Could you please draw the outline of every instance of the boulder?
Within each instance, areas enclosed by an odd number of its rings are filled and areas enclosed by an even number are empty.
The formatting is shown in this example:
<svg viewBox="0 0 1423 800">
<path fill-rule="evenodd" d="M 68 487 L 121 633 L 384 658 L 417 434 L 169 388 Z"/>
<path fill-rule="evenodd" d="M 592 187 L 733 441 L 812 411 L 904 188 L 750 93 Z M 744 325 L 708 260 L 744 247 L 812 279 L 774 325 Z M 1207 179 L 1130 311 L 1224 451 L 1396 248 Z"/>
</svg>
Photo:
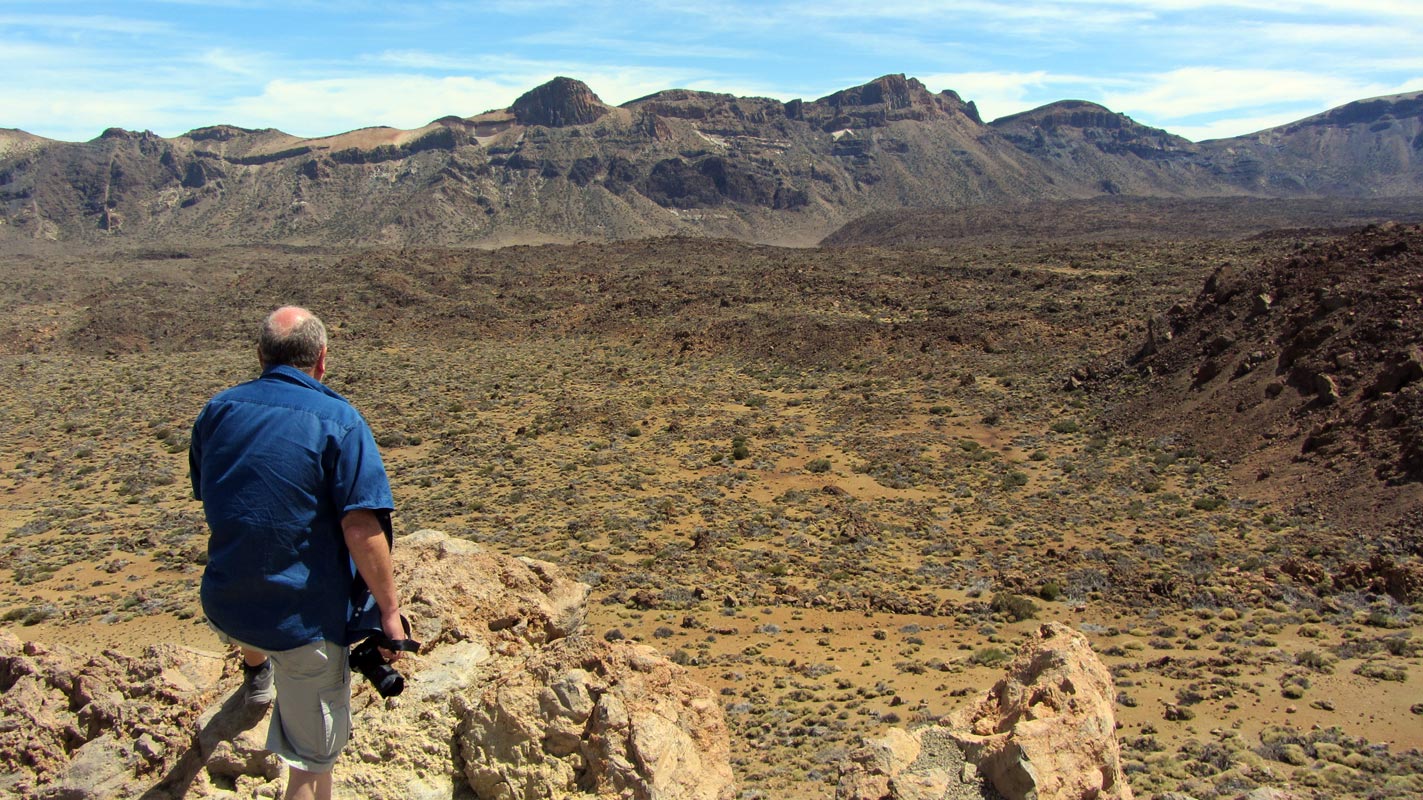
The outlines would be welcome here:
<svg viewBox="0 0 1423 800">
<path fill-rule="evenodd" d="M 930 726 L 911 732 L 893 728 L 882 737 L 868 740 L 841 767 L 841 776 L 836 795 L 837 800 L 980 800 L 993 796 L 974 766 L 965 762 L 962 752 L 946 728 Z"/>
<path fill-rule="evenodd" d="M 981 699 L 937 724 L 912 731 L 893 730 L 881 738 L 868 741 L 842 764 L 836 800 L 966 800 L 1000 795 L 1007 800 L 1131 800 L 1132 794 L 1124 776 L 1115 729 L 1113 680 L 1084 637 L 1067 626 L 1048 622 L 1010 665 L 1007 676 Z"/>
<path fill-rule="evenodd" d="M 1130 800 L 1133 796 L 1123 773 L 1114 712 L 1115 688 L 1109 671 L 1093 652 L 1087 638 L 1059 622 L 1044 624 L 1008 668 L 1008 674 L 980 700 L 950 717 L 948 726 L 966 758 L 1008 800 Z"/>
<path fill-rule="evenodd" d="M 736 791 L 729 761 L 729 738 L 720 706 L 710 690 L 691 681 L 686 672 L 649 647 L 625 642 L 609 643 L 590 636 L 575 636 L 544 647 L 490 682 L 480 695 L 459 695 L 455 712 L 460 719 L 456 740 L 469 784 L 481 800 L 539 800 L 552 797 L 644 797 L 668 800 L 730 800 Z"/>
</svg>

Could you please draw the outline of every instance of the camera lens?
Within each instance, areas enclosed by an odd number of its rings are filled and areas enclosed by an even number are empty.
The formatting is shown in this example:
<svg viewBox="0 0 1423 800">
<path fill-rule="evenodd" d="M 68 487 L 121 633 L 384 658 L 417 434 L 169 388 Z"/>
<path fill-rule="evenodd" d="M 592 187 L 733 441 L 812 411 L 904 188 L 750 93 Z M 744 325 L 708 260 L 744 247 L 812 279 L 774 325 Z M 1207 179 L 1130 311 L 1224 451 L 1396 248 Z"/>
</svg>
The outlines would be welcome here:
<svg viewBox="0 0 1423 800">
<path fill-rule="evenodd" d="M 374 643 L 366 640 L 351 651 L 350 658 L 350 666 L 368 680 L 382 697 L 398 696 L 404 689 L 404 677 L 383 659 Z"/>
</svg>

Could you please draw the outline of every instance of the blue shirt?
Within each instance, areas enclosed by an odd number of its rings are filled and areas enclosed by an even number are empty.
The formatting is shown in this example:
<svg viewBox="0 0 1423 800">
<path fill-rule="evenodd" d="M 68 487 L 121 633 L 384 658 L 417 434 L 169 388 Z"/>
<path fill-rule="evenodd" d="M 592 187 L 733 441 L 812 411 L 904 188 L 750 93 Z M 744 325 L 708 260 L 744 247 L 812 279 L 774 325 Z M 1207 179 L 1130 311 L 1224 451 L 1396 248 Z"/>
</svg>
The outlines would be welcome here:
<svg viewBox="0 0 1423 800">
<path fill-rule="evenodd" d="M 344 644 L 353 569 L 341 525 L 342 515 L 355 509 L 392 510 L 393 502 L 387 478 L 373 435 L 362 416 L 344 398 L 305 373 L 286 365 L 266 369 L 261 377 L 219 393 L 207 403 L 194 424 L 190 450 L 190 473 L 195 497 L 203 502 L 211 539 L 200 593 L 205 614 L 217 628 L 240 642 L 279 652 L 324 639 Z"/>
</svg>

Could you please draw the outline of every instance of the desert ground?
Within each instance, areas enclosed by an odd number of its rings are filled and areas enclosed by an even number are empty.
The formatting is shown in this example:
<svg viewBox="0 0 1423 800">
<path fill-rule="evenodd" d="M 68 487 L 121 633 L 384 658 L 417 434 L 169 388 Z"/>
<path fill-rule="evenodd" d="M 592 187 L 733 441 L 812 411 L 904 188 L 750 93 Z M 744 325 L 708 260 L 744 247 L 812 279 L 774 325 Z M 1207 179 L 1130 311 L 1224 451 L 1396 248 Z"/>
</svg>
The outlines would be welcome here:
<svg viewBox="0 0 1423 800">
<path fill-rule="evenodd" d="M 265 311 L 286 301 L 308 305 L 326 320 L 332 335 L 329 382 L 367 415 L 382 446 L 397 500 L 397 534 L 435 528 L 516 555 L 552 560 L 594 587 L 592 623 L 599 635 L 651 642 L 721 694 L 732 735 L 743 798 L 833 798 L 837 764 L 864 736 L 941 717 L 992 685 L 1020 640 L 1047 619 L 1084 631 L 1117 680 L 1119 732 L 1136 796 L 1178 791 L 1205 800 L 1275 785 L 1312 797 L 1406 798 L 1423 794 L 1423 606 L 1380 593 L 1309 583 L 1278 569 L 1287 558 L 1367 559 L 1384 548 L 1407 558 L 1407 528 L 1376 528 L 1314 508 L 1269 482 L 1243 481 L 1231 462 L 1181 436 L 1132 432 L 1103 415 L 1114 395 L 1065 386 L 1082 365 L 1123 359 L 1143 342 L 1149 316 L 1195 294 L 1217 266 L 1275 260 L 1342 231 L 1300 230 L 1269 236 L 964 240 L 937 246 L 795 249 L 690 239 L 477 250 L 163 247 L 113 246 L 76 253 L 33 246 L 4 254 L 0 291 L 12 311 L 0 326 L 0 619 L 23 639 L 132 652 L 160 640 L 219 650 L 197 603 L 206 532 L 187 480 L 188 428 L 209 395 L 255 374 L 254 332 Z"/>
</svg>

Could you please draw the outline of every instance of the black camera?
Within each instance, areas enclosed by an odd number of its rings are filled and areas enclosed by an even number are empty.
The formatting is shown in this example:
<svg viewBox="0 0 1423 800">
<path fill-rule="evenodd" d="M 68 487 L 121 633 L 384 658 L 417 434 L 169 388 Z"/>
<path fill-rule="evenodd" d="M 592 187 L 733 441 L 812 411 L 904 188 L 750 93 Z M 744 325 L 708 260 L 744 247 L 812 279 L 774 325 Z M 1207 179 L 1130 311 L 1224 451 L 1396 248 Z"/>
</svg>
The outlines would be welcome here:
<svg viewBox="0 0 1423 800">
<path fill-rule="evenodd" d="M 349 662 L 352 669 L 357 671 L 369 681 L 381 696 L 387 698 L 400 695 L 405 687 L 404 677 L 383 658 L 379 652 L 377 643 L 374 637 L 361 642 L 350 651 Z"/>
</svg>

